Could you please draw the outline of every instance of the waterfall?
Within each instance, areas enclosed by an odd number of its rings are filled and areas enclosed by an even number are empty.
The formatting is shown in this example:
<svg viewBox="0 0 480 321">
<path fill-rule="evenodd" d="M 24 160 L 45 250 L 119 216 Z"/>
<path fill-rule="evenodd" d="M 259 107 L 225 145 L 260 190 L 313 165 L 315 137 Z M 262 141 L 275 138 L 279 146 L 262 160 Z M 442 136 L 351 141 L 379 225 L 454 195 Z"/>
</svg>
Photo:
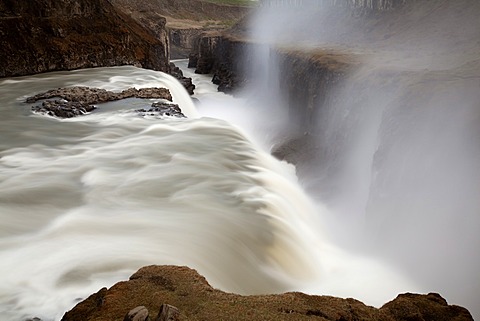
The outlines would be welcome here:
<svg viewBox="0 0 480 321">
<path fill-rule="evenodd" d="M 23 98 L 40 91 L 61 86 L 84 85 L 116 90 L 132 87 L 167 86 L 185 113 L 200 116 L 182 85 L 163 73 L 131 67 L 114 67 L 54 73 L 4 80 L 0 83 L 1 91 L 9 94 L 1 97 L 2 143 L 0 154 L 0 253 L 2 281 L 0 285 L 0 308 L 2 316 L 11 320 L 22 320 L 36 316 L 44 320 L 57 320 L 80 299 L 106 286 L 125 279 L 142 266 L 153 264 L 187 265 L 198 270 L 215 287 L 228 291 L 247 294 L 284 292 L 321 277 L 321 257 L 313 250 L 322 247 L 321 226 L 315 214 L 322 210 L 314 206 L 298 185 L 293 166 L 278 161 L 248 139 L 242 130 L 222 120 L 206 117 L 184 119 L 141 117 L 131 110 L 150 104 L 148 100 L 130 99 L 100 105 L 97 112 L 73 119 L 61 120 L 31 114 Z"/>
<path fill-rule="evenodd" d="M 362 28 L 372 26 L 363 20 L 351 31 L 356 22 L 318 6 L 259 8 L 254 36 L 267 46 L 256 47 L 254 75 L 259 79 L 238 100 L 203 87 L 197 93 L 198 109 L 177 81 L 161 73 L 127 66 L 52 73 L 0 80 L 0 220 L 0 275 L 0 314 L 12 321 L 39 316 L 43 321 L 57 320 L 78 301 L 103 287 L 128 278 L 136 269 L 149 264 L 183 264 L 198 270 L 215 288 L 245 294 L 297 291 L 356 298 L 376 307 L 403 292 L 440 292 L 451 303 L 461 304 L 479 316 L 476 298 L 480 292 L 478 246 L 480 158 L 478 54 L 470 45 L 480 29 L 467 24 L 470 20 L 478 23 L 476 11 L 462 12 L 460 21 L 446 21 L 458 11 L 438 10 L 437 15 L 447 23 L 469 27 L 444 29 L 455 33 L 441 42 L 442 33 L 428 42 L 424 41 L 436 27 L 429 26 L 428 4 L 415 4 L 424 29 L 384 24 L 365 35 Z M 297 124 L 291 124 L 284 94 L 278 87 L 283 76 L 271 52 L 280 45 L 309 50 L 325 46 L 363 57 L 363 64 L 328 93 L 330 97 L 312 113 L 314 155 L 299 168 L 270 156 L 270 148 L 296 133 Z M 133 87 L 166 86 L 189 119 L 142 117 L 131 111 L 152 103 L 148 100 L 131 99 L 103 104 L 96 112 L 66 121 L 32 114 L 25 97 L 55 87 L 82 85 L 117 90 Z M 393 31 L 407 32 L 386 37 L 376 31 Z M 452 43 L 466 50 L 458 53 Z"/>
<path fill-rule="evenodd" d="M 251 37 L 270 46 L 270 51 L 292 49 L 310 52 L 325 48 L 356 58 L 362 63 L 327 92 L 318 91 L 318 95 L 327 95 L 314 107 L 313 129 L 309 138 L 309 159 L 303 159 L 300 180 L 311 196 L 328 208 L 325 222 L 331 241 L 349 252 L 362 253 L 392 265 L 404 273 L 422 290 L 440 292 L 449 300 L 468 307 L 474 315 L 479 315 L 477 299 L 480 289 L 477 272 L 480 268 L 478 228 L 480 224 L 480 130 L 480 95 L 478 89 L 480 85 L 478 52 L 479 26 L 477 17 L 480 7 L 475 1 L 414 3 L 398 13 L 380 17 L 357 17 L 347 11 L 325 5 L 320 1 L 310 1 L 301 6 L 288 4 L 259 8 L 253 20 Z M 272 74 L 281 69 L 267 54 L 256 58 L 268 65 Z M 272 95 L 271 105 L 278 105 L 288 100 L 288 92 Z M 304 81 L 296 85 L 299 92 L 308 84 L 309 72 L 304 72 Z M 262 84 L 254 84 L 252 88 L 262 88 Z M 279 72 L 279 79 L 289 76 Z M 261 82 L 262 76 L 253 78 Z"/>
</svg>

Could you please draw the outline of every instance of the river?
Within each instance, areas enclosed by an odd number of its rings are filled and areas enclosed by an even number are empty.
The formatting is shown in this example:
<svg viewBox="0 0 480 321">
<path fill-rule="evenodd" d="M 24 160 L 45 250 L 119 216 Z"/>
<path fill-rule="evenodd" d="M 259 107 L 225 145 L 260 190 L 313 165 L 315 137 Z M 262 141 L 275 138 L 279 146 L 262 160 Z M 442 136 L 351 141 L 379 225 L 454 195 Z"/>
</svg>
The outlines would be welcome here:
<svg viewBox="0 0 480 321">
<path fill-rule="evenodd" d="M 327 235 L 332 234 L 331 225 L 325 224 L 332 215 L 327 207 L 309 197 L 300 184 L 293 165 L 276 160 L 268 152 L 277 137 L 270 135 L 270 124 L 259 116 L 251 99 L 241 99 L 218 93 L 207 77 L 196 75 L 186 69 L 186 61 L 178 63 L 197 85 L 195 105 L 184 89 L 171 77 L 162 73 L 128 66 L 60 72 L 0 80 L 0 115 L 0 220 L 0 314 L 4 320 L 23 320 L 37 316 L 44 321 L 60 320 L 64 312 L 92 293 L 126 279 L 140 267 L 152 264 L 186 265 L 197 270 L 216 288 L 243 294 L 275 293 L 296 290 L 312 293 L 354 297 L 376 306 L 394 298 L 399 292 L 429 290 L 422 288 L 398 270 L 371 256 L 349 253 L 339 248 Z M 72 119 L 61 120 L 32 113 L 29 104 L 24 103 L 26 97 L 49 89 L 76 85 L 89 86 L 112 90 L 159 86 L 167 87 L 188 118 L 156 117 L 140 117 L 133 109 L 148 106 L 151 100 L 131 99 L 103 104 L 93 113 Z"/>
</svg>

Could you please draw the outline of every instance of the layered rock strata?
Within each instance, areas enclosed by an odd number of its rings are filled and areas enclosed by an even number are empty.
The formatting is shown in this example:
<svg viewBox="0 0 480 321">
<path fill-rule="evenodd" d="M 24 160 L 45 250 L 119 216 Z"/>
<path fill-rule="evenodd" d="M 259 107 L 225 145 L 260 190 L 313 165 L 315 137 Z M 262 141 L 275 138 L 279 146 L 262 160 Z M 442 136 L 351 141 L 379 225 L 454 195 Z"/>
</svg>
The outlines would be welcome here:
<svg viewBox="0 0 480 321">
<path fill-rule="evenodd" d="M 153 31 L 158 39 L 169 39 L 169 50 L 171 59 L 176 59 L 187 58 L 190 52 L 193 48 L 200 34 L 206 31 L 217 31 L 222 30 L 231 25 L 250 11 L 250 6 L 234 5 L 198 0 L 184 0 L 170 1 L 152 0 L 146 1 L 112 0 L 112 3 L 118 8 L 129 15 L 146 28 Z"/>
<path fill-rule="evenodd" d="M 244 67 L 248 65 L 249 55 L 251 51 L 251 47 L 255 45 L 250 42 L 243 39 L 238 39 L 219 32 L 205 32 L 199 39 L 196 44 L 194 51 L 190 54 L 189 61 L 189 68 L 195 68 L 195 73 L 202 74 L 213 74 L 213 82 L 219 86 L 218 89 L 223 92 L 233 92 L 244 85 L 247 80 Z"/>
<path fill-rule="evenodd" d="M 394 9 L 402 6 L 408 3 L 411 3 L 417 0 L 322 0 L 318 3 L 321 5 L 330 5 L 342 7 L 348 7 L 353 8 L 361 12 L 366 13 L 373 13 L 385 11 Z M 275 6 L 282 5 L 281 1 L 275 0 L 261 0 L 261 5 L 266 6 Z M 305 3 L 309 3 L 308 1 L 302 0 L 295 1 L 300 5 L 305 1 Z"/>
<path fill-rule="evenodd" d="M 108 1 L 90 0 L 70 1 L 66 0 L 50 1 L 45 0 L 23 1 L 0 0 L 0 59 L 3 63 L 0 67 L 0 77 L 6 77 L 32 74 L 50 71 L 106 66 L 125 65 L 133 65 L 156 70 L 169 71 L 167 41 L 159 40 L 152 34 L 128 16 L 117 10 Z"/>
</svg>

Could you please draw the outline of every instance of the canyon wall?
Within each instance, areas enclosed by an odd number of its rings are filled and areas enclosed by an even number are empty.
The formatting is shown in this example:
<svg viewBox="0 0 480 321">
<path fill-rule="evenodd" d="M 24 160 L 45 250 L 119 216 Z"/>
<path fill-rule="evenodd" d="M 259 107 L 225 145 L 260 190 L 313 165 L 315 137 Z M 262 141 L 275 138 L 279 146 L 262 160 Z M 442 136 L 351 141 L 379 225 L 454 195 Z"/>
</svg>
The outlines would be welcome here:
<svg viewBox="0 0 480 321">
<path fill-rule="evenodd" d="M 366 12 L 376 12 L 390 10 L 404 5 L 407 3 L 411 3 L 417 0 L 322 0 L 318 2 L 321 5 L 327 5 L 342 6 L 354 8 Z M 263 0 L 260 5 L 267 6 L 278 6 L 286 4 L 291 5 L 296 5 L 300 6 L 306 3 L 312 3 L 308 0 Z"/>
<path fill-rule="evenodd" d="M 272 118 L 277 116 L 274 109 L 285 101 L 290 115 L 289 121 L 297 126 L 297 133 L 273 148 L 274 155 L 295 164 L 298 176 L 310 193 L 336 209 L 344 230 L 345 244 L 353 234 L 354 249 L 358 242 L 356 221 L 365 221 L 365 241 L 380 257 L 384 257 L 427 288 L 438 288 L 445 295 L 468 306 L 475 315 L 480 314 L 476 299 L 480 290 L 475 273 L 480 261 L 474 246 L 478 243 L 478 234 L 470 225 L 478 219 L 478 203 L 471 191 L 478 191 L 478 149 L 480 50 L 480 2 L 472 0 L 453 1 L 406 1 L 404 6 L 381 14 L 361 15 L 345 11 L 336 15 L 323 12 L 299 12 L 303 20 L 285 15 L 282 19 L 266 10 L 257 22 L 263 23 L 257 34 L 272 26 L 270 54 L 255 67 L 264 66 L 276 58 L 278 67 L 278 83 L 270 83 L 273 91 L 280 85 L 278 99 L 272 102 Z M 235 60 L 235 48 L 249 47 L 252 53 L 255 45 L 247 34 L 230 33 L 213 41 L 203 40 L 196 65 L 201 67 L 203 56 L 211 60 L 204 64 L 213 68 L 198 68 L 198 72 L 214 73 L 214 80 L 221 79 L 226 86 L 247 84 L 255 80 L 238 68 L 242 63 Z M 381 10 L 400 6 L 403 2 L 392 2 L 376 8 L 373 2 L 348 2 L 361 8 Z M 451 222 L 455 222 L 458 229 L 447 236 Z M 247 67 L 251 58 L 247 55 L 242 58 Z M 349 215 L 357 215 L 353 224 L 349 220 Z M 258 87 L 266 92 L 269 88 L 263 84 Z M 295 5 L 286 9 L 298 10 Z M 404 241 L 408 232 L 408 246 Z M 279 38 L 282 49 L 277 46 Z"/>
<path fill-rule="evenodd" d="M 143 1 L 121 0 L 111 0 L 113 5 L 132 17 L 139 23 L 148 29 L 153 31 L 158 39 L 169 39 L 170 55 L 171 59 L 176 59 L 187 58 L 194 46 L 200 34 L 206 31 L 219 31 L 224 29 L 233 24 L 250 11 L 252 7 L 237 5 L 233 5 L 197 0 L 185 0 L 169 1 L 155 0 Z M 166 29 L 164 22 L 166 18 Z"/>
<path fill-rule="evenodd" d="M 299 134 L 311 133 L 315 125 L 314 121 L 319 107 L 324 105 L 331 104 L 333 97 L 332 92 L 334 88 L 338 87 L 347 76 L 351 72 L 357 67 L 357 62 L 355 57 L 347 54 L 329 49 L 330 50 L 318 50 L 307 52 L 292 50 L 279 50 L 275 52 L 276 58 L 280 67 L 280 91 L 282 95 L 282 99 L 286 99 L 286 103 L 289 108 L 289 116 L 292 122 L 297 125 Z"/>
<path fill-rule="evenodd" d="M 404 5 L 408 2 L 416 1 L 414 0 L 333 0 L 333 2 L 344 5 L 348 5 L 358 9 L 370 11 L 383 11 L 392 9 L 397 8 Z"/>
<path fill-rule="evenodd" d="M 218 89 L 223 92 L 231 92 L 243 86 L 247 78 L 245 76 L 244 67 L 248 62 L 251 57 L 249 53 L 255 44 L 244 40 L 228 36 L 218 32 L 205 32 L 200 36 L 195 45 L 194 50 L 189 58 L 189 67 L 196 68 L 195 72 L 201 74 L 214 74 L 212 81 L 219 86 Z"/>
<path fill-rule="evenodd" d="M 105 66 L 126 65 L 134 65 L 155 70 L 168 71 L 168 45 L 166 39 L 158 40 L 151 32 L 147 31 L 130 17 L 114 8 L 109 2 L 97 0 L 82 0 L 78 1 L 64 0 L 53 1 L 47 0 L 18 1 L 8 0 L 0 0 L 0 59 L 3 63 L 0 67 L 0 77 L 17 76 L 52 71 Z M 160 20 L 159 27 L 164 29 L 165 21 Z"/>
</svg>

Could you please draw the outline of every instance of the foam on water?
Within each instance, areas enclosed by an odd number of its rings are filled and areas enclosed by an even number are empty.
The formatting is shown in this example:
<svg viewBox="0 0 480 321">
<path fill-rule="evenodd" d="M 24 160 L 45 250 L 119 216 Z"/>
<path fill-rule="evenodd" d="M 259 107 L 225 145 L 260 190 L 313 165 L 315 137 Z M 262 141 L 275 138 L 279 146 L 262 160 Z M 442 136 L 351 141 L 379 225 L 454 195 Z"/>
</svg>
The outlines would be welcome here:
<svg viewBox="0 0 480 321">
<path fill-rule="evenodd" d="M 324 239 L 321 220 L 327 210 L 320 205 L 314 205 L 299 187 L 293 166 L 276 160 L 246 137 L 242 130 L 222 120 L 210 118 L 176 119 L 146 119 L 125 111 L 132 108 L 124 102 L 101 106 L 102 111 L 72 120 L 59 120 L 31 115 L 18 99 L 31 93 L 61 86 L 79 84 L 119 90 L 132 85 L 157 86 L 166 77 L 160 73 L 128 67 L 118 67 L 41 75 L 19 78 L 18 82 L 2 82 L 1 90 L 10 94 L 1 100 L 2 134 L 10 138 L 0 149 L 0 271 L 0 314 L 10 320 L 20 320 L 38 315 L 43 320 L 57 320 L 78 301 L 103 287 L 128 278 L 138 268 L 151 264 L 169 264 L 188 265 L 203 274 L 214 287 L 243 294 L 270 293 L 292 290 L 341 295 L 357 293 L 359 299 L 365 299 L 363 289 L 369 285 L 376 294 L 368 303 L 380 304 L 392 298 L 391 293 L 414 288 L 409 282 L 379 262 L 346 254 Z M 185 92 L 180 90 L 180 97 L 174 95 L 177 102 L 192 104 Z M 381 282 L 386 276 L 391 281 L 387 287 Z"/>
</svg>

